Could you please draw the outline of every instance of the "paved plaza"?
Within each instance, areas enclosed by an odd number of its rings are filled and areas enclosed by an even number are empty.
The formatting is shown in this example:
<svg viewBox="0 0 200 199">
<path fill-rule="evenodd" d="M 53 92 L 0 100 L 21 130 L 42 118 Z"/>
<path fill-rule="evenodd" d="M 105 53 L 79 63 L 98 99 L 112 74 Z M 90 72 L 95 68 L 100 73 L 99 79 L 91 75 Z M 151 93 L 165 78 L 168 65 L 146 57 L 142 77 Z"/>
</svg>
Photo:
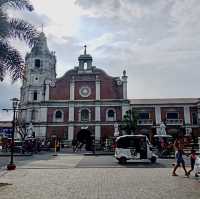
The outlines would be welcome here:
<svg viewBox="0 0 200 199">
<path fill-rule="evenodd" d="M 85 156 L 81 154 L 61 154 L 57 156 L 53 156 L 49 154 L 35 155 L 33 158 L 24 160 L 17 161 L 17 170 L 9 172 L 5 170 L 1 170 L 0 175 L 0 199 L 24 199 L 22 198 L 31 199 L 44 199 L 48 198 L 60 199 L 64 198 L 69 199 L 108 199 L 112 198 L 129 199 L 146 199 L 144 198 L 153 199 L 168 199 L 166 198 L 174 199 L 178 198 L 187 199 L 200 199 L 200 179 L 196 179 L 192 176 L 189 178 L 184 177 L 184 173 L 180 170 L 176 171 L 181 175 L 177 177 L 173 177 L 170 175 L 171 171 L 171 164 L 173 160 L 160 160 L 157 164 L 153 165 L 147 162 L 131 162 L 124 166 L 118 164 L 112 156 Z"/>
</svg>

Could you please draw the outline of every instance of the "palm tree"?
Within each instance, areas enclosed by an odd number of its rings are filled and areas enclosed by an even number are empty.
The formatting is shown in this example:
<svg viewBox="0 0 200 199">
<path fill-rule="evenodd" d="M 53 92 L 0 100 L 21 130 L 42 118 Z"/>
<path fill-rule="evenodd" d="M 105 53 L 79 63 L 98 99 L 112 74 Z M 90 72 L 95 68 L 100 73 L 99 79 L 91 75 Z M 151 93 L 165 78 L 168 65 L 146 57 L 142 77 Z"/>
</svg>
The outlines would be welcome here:
<svg viewBox="0 0 200 199">
<path fill-rule="evenodd" d="M 0 81 L 3 81 L 4 78 L 7 73 L 9 73 L 13 81 L 14 81 L 23 77 L 24 63 L 24 61 L 17 49 L 11 46 L 10 38 L 11 39 L 17 39 L 17 38 L 26 42 L 30 47 L 33 46 L 36 41 L 37 41 L 38 33 L 34 27 L 34 26 L 21 19 L 16 18 L 12 18 L 8 16 L 7 12 L 6 12 L 8 8 L 13 8 L 21 10 L 33 11 L 33 6 L 29 0 L 0 0 Z"/>
</svg>

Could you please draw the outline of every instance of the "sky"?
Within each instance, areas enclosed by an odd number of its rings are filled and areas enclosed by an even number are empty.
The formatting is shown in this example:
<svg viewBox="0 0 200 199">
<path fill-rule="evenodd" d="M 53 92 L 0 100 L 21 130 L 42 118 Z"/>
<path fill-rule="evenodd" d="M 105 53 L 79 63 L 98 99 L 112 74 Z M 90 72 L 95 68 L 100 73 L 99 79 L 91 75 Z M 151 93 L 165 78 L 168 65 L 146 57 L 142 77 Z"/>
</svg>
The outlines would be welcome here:
<svg viewBox="0 0 200 199">
<path fill-rule="evenodd" d="M 121 76 L 124 69 L 127 71 L 128 79 L 128 98 L 161 98 L 200 97 L 199 81 L 200 67 L 200 25 L 199 21 L 200 17 L 200 4 L 199 0 L 59 0 L 55 1 L 49 0 L 32 0 L 35 9 L 33 13 L 23 12 L 17 12 L 13 10 L 8 10 L 10 16 L 23 18 L 35 25 L 40 32 L 44 24 L 44 31 L 47 37 L 49 48 L 56 52 L 57 60 L 57 71 L 58 77 L 62 76 L 65 72 L 78 64 L 78 56 L 83 53 L 83 47 L 86 43 L 88 53 L 92 55 L 93 59 L 93 65 L 104 70 L 109 74 L 113 76 Z M 10 80 L 7 77 L 4 82 L 0 82 L 0 109 L 10 107 L 11 103 L 9 99 L 19 96 L 21 81 L 12 85 Z M 15 41 L 13 43 L 24 56 L 30 50 L 23 42 Z M 6 120 L 10 118 L 10 113 L 0 110 L 0 120 Z"/>
</svg>

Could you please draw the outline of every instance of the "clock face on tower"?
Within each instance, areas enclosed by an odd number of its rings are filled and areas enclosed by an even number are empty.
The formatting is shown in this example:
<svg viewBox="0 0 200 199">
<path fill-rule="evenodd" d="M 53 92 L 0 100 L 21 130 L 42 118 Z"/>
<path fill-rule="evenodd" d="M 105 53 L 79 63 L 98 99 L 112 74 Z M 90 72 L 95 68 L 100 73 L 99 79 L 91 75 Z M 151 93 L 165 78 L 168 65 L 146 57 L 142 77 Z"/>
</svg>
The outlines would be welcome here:
<svg viewBox="0 0 200 199">
<path fill-rule="evenodd" d="M 79 89 L 79 94 L 83 97 L 89 97 L 91 93 L 91 91 L 90 87 L 86 86 L 84 86 Z"/>
</svg>

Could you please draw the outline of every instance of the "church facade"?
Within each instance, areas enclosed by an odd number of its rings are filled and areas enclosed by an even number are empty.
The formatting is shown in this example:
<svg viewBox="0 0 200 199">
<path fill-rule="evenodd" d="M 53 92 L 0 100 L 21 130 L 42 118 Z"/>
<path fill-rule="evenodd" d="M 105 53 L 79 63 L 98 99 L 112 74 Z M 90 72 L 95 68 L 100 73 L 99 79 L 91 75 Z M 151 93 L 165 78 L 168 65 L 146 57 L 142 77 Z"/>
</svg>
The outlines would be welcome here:
<svg viewBox="0 0 200 199">
<path fill-rule="evenodd" d="M 88 130 L 94 135 L 96 140 L 104 139 L 109 136 L 113 136 L 114 128 L 120 120 L 121 121 L 124 114 L 129 108 L 129 102 L 127 99 L 127 78 L 125 70 L 121 77 L 111 77 L 102 70 L 92 65 L 93 60 L 91 55 L 87 54 L 86 47 L 83 54 L 78 57 L 79 65 L 68 71 L 60 78 L 56 78 L 56 73 L 55 69 L 56 61 L 55 54 L 49 51 L 44 33 L 41 33 L 39 42 L 35 45 L 31 51 L 26 57 L 26 65 L 25 78 L 21 90 L 21 108 L 25 109 L 22 115 L 22 119 L 27 125 L 32 124 L 37 137 L 45 137 L 49 138 L 54 135 L 62 139 L 72 140 L 83 127 Z"/>
<path fill-rule="evenodd" d="M 72 140 L 81 129 L 87 129 L 95 136 L 95 140 L 104 140 L 109 137 L 113 137 L 116 128 L 120 123 L 126 111 L 132 108 L 139 114 L 138 125 L 138 133 L 142 133 L 151 136 L 159 132 L 160 125 L 162 121 L 166 124 L 168 134 L 175 134 L 181 129 L 186 133 L 200 136 L 199 120 L 200 116 L 200 100 L 196 98 L 188 99 L 127 99 L 127 76 L 126 71 L 123 71 L 120 77 L 112 77 L 100 68 L 93 66 L 93 59 L 91 55 L 87 54 L 86 47 L 83 54 L 78 57 L 79 65 L 66 72 L 62 77 L 56 79 L 56 57 L 54 52 L 50 52 L 47 45 L 47 41 L 44 33 L 41 33 L 38 43 L 31 49 L 31 52 L 26 55 L 26 64 L 25 77 L 21 89 L 21 94 L 20 105 L 23 110 L 20 116 L 21 121 L 26 124 L 26 128 L 32 124 L 36 137 L 49 138 L 55 135 L 61 139 Z"/>
</svg>

